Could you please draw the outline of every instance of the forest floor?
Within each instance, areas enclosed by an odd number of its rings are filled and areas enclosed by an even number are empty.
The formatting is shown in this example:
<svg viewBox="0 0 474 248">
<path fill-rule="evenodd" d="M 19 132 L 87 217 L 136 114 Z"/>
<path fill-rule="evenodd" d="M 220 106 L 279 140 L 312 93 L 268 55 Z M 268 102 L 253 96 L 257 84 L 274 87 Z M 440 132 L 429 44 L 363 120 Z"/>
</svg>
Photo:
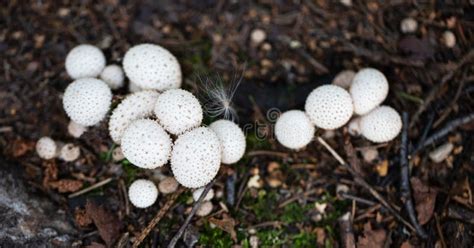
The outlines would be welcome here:
<svg viewBox="0 0 474 248">
<path fill-rule="evenodd" d="M 55 1 L 9 1 L 0 7 L 0 142 L 1 156 L 22 169 L 26 184 L 33 193 L 45 197 L 66 214 L 77 231 L 68 244 L 72 246 L 108 247 L 126 247 L 136 239 L 170 197 L 160 195 L 157 203 L 148 209 L 138 209 L 131 206 L 125 193 L 128 185 L 136 178 L 153 178 L 158 174 L 171 175 L 168 168 L 153 173 L 138 169 L 126 161 L 113 162 L 110 156 L 114 146 L 108 134 L 106 121 L 93 128 L 76 140 L 67 133 L 68 119 L 62 108 L 62 93 L 71 80 L 64 70 L 66 53 L 77 44 L 89 43 L 99 46 L 105 53 L 108 62 L 120 64 L 122 56 L 130 46 L 145 42 L 156 43 L 169 49 L 180 61 L 184 76 L 183 87 L 199 94 L 200 78 L 219 75 L 226 84 L 241 80 L 234 102 L 241 127 L 248 127 L 246 156 L 235 165 L 223 166 L 213 188 L 217 195 L 212 201 L 214 207 L 210 216 L 193 218 L 179 245 L 197 245 L 205 247 L 280 247 L 332 247 L 355 243 L 360 247 L 474 247 L 474 204 L 472 192 L 474 185 L 473 148 L 474 112 L 474 9 L 472 4 L 449 4 L 445 1 L 357 1 L 350 6 L 326 0 L 276 1 L 143 1 L 126 3 L 116 0 L 101 1 L 75 1 L 68 5 Z M 275 111 L 302 109 L 307 95 L 317 85 L 328 83 L 343 69 L 357 70 L 365 67 L 374 67 L 384 72 L 390 84 L 390 92 L 385 103 L 408 115 L 407 142 L 402 144 L 401 138 L 377 146 L 361 138 L 350 137 L 345 129 L 328 132 L 316 131 L 350 166 L 342 166 L 321 142 L 315 140 L 303 151 L 291 151 L 281 146 L 271 135 Z M 185 190 L 142 243 L 142 247 L 161 247 L 169 243 L 193 206 L 191 192 Z M 69 163 L 57 160 L 42 161 L 35 152 L 35 142 L 44 135 L 81 146 L 81 159 Z M 400 148 L 409 149 L 411 177 L 402 181 Z M 433 162 L 428 155 L 441 145 L 452 146 L 452 150 L 441 162 Z M 414 33 L 405 34 L 400 31 L 400 22 L 407 17 L 413 17 L 419 25 Z M 406 211 L 407 193 L 400 188 L 409 181 L 416 217 Z M 447 48 L 444 32 L 448 30 L 455 34 L 456 44 Z M 102 182 L 103 186 L 71 198 L 72 193 Z M 347 213 L 352 215 L 348 222 L 340 218 Z M 261 41 L 256 36 L 261 31 L 265 34 Z M 116 93 L 126 95 L 126 89 Z"/>
</svg>

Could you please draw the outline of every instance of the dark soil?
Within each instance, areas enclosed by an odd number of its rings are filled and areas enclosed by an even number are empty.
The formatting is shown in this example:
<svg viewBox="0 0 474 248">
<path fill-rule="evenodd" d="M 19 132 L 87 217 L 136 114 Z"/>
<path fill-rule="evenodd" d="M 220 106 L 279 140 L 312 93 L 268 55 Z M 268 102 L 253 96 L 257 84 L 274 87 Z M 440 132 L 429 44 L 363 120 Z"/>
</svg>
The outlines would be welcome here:
<svg viewBox="0 0 474 248">
<path fill-rule="evenodd" d="M 131 207 L 124 192 L 133 178 L 152 177 L 151 173 L 136 169 L 125 161 L 116 163 L 109 160 L 113 144 L 108 134 L 106 121 L 94 127 L 79 139 L 74 139 L 67 134 L 68 119 L 62 108 L 61 94 L 71 80 L 64 70 L 66 53 L 77 44 L 92 43 L 105 51 L 108 63 L 120 63 L 124 53 L 132 45 L 147 42 L 159 44 L 170 50 L 180 61 L 185 79 L 183 87 L 198 94 L 199 78 L 219 75 L 226 84 L 243 76 L 234 101 L 241 126 L 249 129 L 247 154 L 238 164 L 222 168 L 213 190 L 223 195 L 213 199 L 214 209 L 210 217 L 194 217 L 179 246 L 195 244 L 208 247 L 253 246 L 257 238 L 260 246 L 333 247 L 348 243 L 346 235 L 340 232 L 338 218 L 348 211 L 353 214 L 352 228 L 356 243 L 361 247 L 474 247 L 474 204 L 472 192 L 474 184 L 473 150 L 474 66 L 474 5 L 468 1 L 357 1 L 350 7 L 331 1 L 221 1 L 217 0 L 191 1 L 74 1 L 70 4 L 50 1 L 6 1 L 0 5 L 0 148 L 3 159 L 20 168 L 30 191 L 52 204 L 57 211 L 65 212 L 75 229 L 67 246 L 128 247 L 168 199 L 162 195 L 153 207 L 143 210 Z M 364 67 L 374 67 L 384 72 L 390 83 L 390 93 L 385 103 L 402 112 L 409 112 L 408 146 L 410 150 L 411 188 L 418 219 L 427 235 L 425 239 L 404 224 L 365 187 L 361 187 L 350 173 L 316 140 L 303 151 L 290 151 L 278 144 L 271 134 L 273 119 L 266 115 L 269 110 L 302 109 L 307 95 L 317 85 L 330 83 L 335 74 L 344 69 L 357 70 Z M 377 147 L 378 157 L 368 162 L 362 156 L 363 151 L 375 146 L 362 138 L 348 137 L 347 130 L 341 129 L 331 133 L 318 131 L 339 154 L 351 164 L 403 219 L 410 222 L 400 190 L 400 138 Z M 172 239 L 192 206 L 190 192 L 185 192 L 145 240 L 142 247 L 163 247 Z M 75 162 L 43 161 L 34 152 L 35 142 L 43 136 L 81 145 L 81 158 Z M 443 162 L 435 163 L 429 159 L 428 153 L 446 142 L 454 144 L 454 150 Z M 417 20 L 419 29 L 413 34 L 400 33 L 400 21 L 409 16 Z M 110 178 L 111 183 L 71 199 L 68 194 Z M 266 31 L 266 40 L 259 44 L 251 42 L 250 35 L 257 28 Z M 446 48 L 442 36 L 447 29 L 456 35 L 456 46 Z M 261 184 L 256 188 L 247 188 L 248 180 L 255 180 L 258 174 Z M 344 184 L 349 190 L 341 195 L 335 191 Z M 459 125 L 454 121 L 465 116 L 468 120 Z M 435 134 L 441 130 L 449 130 L 444 136 Z M 125 88 L 115 94 L 126 95 Z M 169 176 L 168 168 L 161 172 Z"/>
</svg>

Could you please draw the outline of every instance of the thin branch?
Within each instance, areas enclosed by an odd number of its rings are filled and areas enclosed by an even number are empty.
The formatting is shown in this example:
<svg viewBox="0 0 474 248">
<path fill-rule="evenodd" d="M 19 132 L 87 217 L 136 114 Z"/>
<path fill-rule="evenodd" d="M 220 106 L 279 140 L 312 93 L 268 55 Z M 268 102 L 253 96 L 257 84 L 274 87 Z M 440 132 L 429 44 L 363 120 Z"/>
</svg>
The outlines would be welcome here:
<svg viewBox="0 0 474 248">
<path fill-rule="evenodd" d="M 407 112 L 403 112 L 402 115 L 403 124 L 403 128 L 401 137 L 400 160 L 400 168 L 401 180 L 400 185 L 401 199 L 404 204 L 411 222 L 415 228 L 418 235 L 424 239 L 426 239 L 428 236 L 422 227 L 417 220 L 417 216 L 415 211 L 413 199 L 411 194 L 409 165 L 408 162 L 408 128 L 409 123 L 408 121 L 409 117 Z"/>
<path fill-rule="evenodd" d="M 352 213 L 348 212 L 338 219 L 339 226 L 341 237 L 342 243 L 342 247 L 349 248 L 356 248 L 355 241 L 352 225 L 351 214 Z"/>
<path fill-rule="evenodd" d="M 106 179 L 101 181 L 86 188 L 77 192 L 73 193 L 68 196 L 68 198 L 73 198 L 86 193 L 103 186 L 111 182 L 112 180 L 112 178 L 108 178 Z"/>
<path fill-rule="evenodd" d="M 185 189 L 184 187 L 180 187 L 166 202 L 165 204 L 159 211 L 156 215 L 150 222 L 147 226 L 147 227 L 143 229 L 138 238 L 134 242 L 132 247 L 135 248 L 139 247 L 140 245 L 143 241 L 155 227 L 164 216 L 174 203 L 179 196 L 183 193 Z"/>
<path fill-rule="evenodd" d="M 170 242 L 167 247 L 170 248 L 174 248 L 186 229 L 190 222 L 193 217 L 201 205 L 203 200 L 206 196 L 216 181 L 216 179 L 212 180 L 209 184 L 205 186 L 205 188 L 203 192 L 195 203 L 190 213 L 187 217 L 185 221 Z"/>
</svg>

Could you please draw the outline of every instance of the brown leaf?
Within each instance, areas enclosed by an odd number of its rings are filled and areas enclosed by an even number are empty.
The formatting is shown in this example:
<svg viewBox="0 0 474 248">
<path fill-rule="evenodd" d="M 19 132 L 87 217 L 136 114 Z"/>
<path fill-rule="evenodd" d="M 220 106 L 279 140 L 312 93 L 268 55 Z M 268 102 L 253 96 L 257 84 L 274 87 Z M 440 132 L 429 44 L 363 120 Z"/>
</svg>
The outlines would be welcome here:
<svg viewBox="0 0 474 248">
<path fill-rule="evenodd" d="M 99 232 L 99 234 L 103 240 L 104 240 L 108 247 L 111 247 L 120 235 L 120 230 L 121 224 L 117 217 L 113 214 L 105 210 L 103 206 L 98 206 L 92 202 L 88 201 L 86 205 L 86 212 L 90 217 L 93 221 Z"/>
<path fill-rule="evenodd" d="M 17 158 L 22 156 L 28 152 L 34 150 L 35 144 L 35 142 L 23 140 L 22 139 L 18 139 L 14 141 L 11 148 L 13 157 Z"/>
<path fill-rule="evenodd" d="M 89 225 L 93 222 L 89 215 L 87 213 L 85 209 L 76 208 L 74 213 L 74 217 L 76 224 L 80 227 L 85 227 Z"/>
<path fill-rule="evenodd" d="M 357 244 L 357 248 L 383 248 L 386 238 L 386 231 L 383 229 L 376 230 L 372 230 L 372 228 L 370 222 L 367 222 L 364 226 L 364 230 L 363 237 L 359 237 Z"/>
<path fill-rule="evenodd" d="M 402 243 L 400 247 L 401 248 L 411 248 L 415 247 L 411 245 L 409 241 L 406 241 Z"/>
<path fill-rule="evenodd" d="M 43 166 L 45 167 L 43 181 L 43 187 L 48 188 L 49 188 L 50 184 L 48 184 L 52 181 L 53 181 L 57 180 L 58 174 L 58 169 L 55 160 L 46 160 L 48 161 L 43 161 Z"/>
<path fill-rule="evenodd" d="M 96 242 L 92 242 L 91 244 L 85 247 L 86 248 L 106 248 L 106 246 L 102 244 Z"/>
<path fill-rule="evenodd" d="M 434 50 L 430 43 L 428 39 L 420 39 L 414 36 L 408 36 L 403 38 L 399 41 L 399 46 L 401 51 L 406 54 L 409 55 L 410 58 L 418 60 L 426 60 L 434 57 Z"/>
<path fill-rule="evenodd" d="M 57 181 L 51 182 L 49 183 L 51 187 L 56 189 L 61 193 L 69 192 L 73 192 L 77 191 L 82 188 L 83 184 L 83 182 L 79 180 L 67 179 L 62 179 Z"/>
<path fill-rule="evenodd" d="M 210 218 L 209 221 L 210 222 L 215 225 L 222 230 L 230 234 L 232 239 L 236 242 L 237 240 L 237 235 L 235 229 L 236 222 L 233 218 L 228 216 L 229 215 L 224 214 L 222 219 L 221 220 L 214 218 Z"/>
<path fill-rule="evenodd" d="M 436 189 L 431 188 L 422 182 L 420 179 L 414 177 L 410 179 L 412 187 L 414 200 L 416 204 L 417 217 L 420 224 L 422 225 L 426 224 L 430 220 L 433 215 L 437 193 Z"/>
</svg>

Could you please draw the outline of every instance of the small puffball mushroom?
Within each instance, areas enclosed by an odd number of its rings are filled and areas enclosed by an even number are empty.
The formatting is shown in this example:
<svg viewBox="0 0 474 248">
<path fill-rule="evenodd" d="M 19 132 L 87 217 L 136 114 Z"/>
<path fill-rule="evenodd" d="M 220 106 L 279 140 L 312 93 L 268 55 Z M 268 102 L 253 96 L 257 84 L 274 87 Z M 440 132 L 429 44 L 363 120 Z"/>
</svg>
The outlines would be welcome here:
<svg viewBox="0 0 474 248">
<path fill-rule="evenodd" d="M 116 147 L 112 152 L 112 160 L 115 162 L 121 161 L 121 160 L 125 159 L 125 157 L 122 151 L 121 147 Z"/>
<path fill-rule="evenodd" d="M 143 179 L 138 179 L 130 185 L 128 193 L 130 201 L 135 207 L 140 208 L 146 208 L 154 204 L 157 199 L 158 195 L 158 191 L 155 185 L 152 181 Z"/>
<path fill-rule="evenodd" d="M 158 185 L 158 188 L 160 192 L 164 194 L 168 194 L 173 193 L 178 189 L 179 185 L 175 178 L 173 177 L 166 177 L 166 178 L 160 181 Z"/>
<path fill-rule="evenodd" d="M 260 29 L 256 29 L 251 32 L 250 37 L 251 43 L 255 45 L 258 45 L 263 42 L 266 38 L 266 34 L 264 30 Z"/>
<path fill-rule="evenodd" d="M 141 91 L 127 96 L 113 111 L 109 121 L 109 133 L 112 139 L 115 143 L 120 144 L 121 142 L 122 136 L 125 130 L 130 124 L 133 121 L 138 119 L 150 117 L 152 115 L 155 104 L 157 99 L 158 99 L 159 93 L 153 90 L 148 90 L 144 91 Z"/>
<path fill-rule="evenodd" d="M 83 133 L 87 131 L 87 127 L 86 127 L 75 122 L 71 120 L 68 125 L 68 133 L 75 138 L 79 138 Z"/>
<path fill-rule="evenodd" d="M 275 127 L 275 134 L 278 141 L 284 146 L 291 149 L 299 149 L 304 147 L 311 142 L 314 136 L 315 128 L 312 124 L 308 116 L 303 111 L 297 110 L 292 110 L 282 113 L 276 122 Z"/>
<path fill-rule="evenodd" d="M 100 75 L 100 79 L 101 79 L 113 90 L 115 90 L 121 88 L 124 84 L 124 75 L 123 71 L 121 67 L 117 65 L 109 65 L 104 68 Z"/>
<path fill-rule="evenodd" d="M 171 138 L 161 126 L 155 121 L 147 119 L 140 119 L 132 122 L 123 134 L 121 147 L 124 155 L 131 163 L 141 168 L 152 169 L 162 166 L 167 163 L 170 155 L 172 144 Z"/>
<path fill-rule="evenodd" d="M 37 141 L 36 146 L 36 151 L 39 157 L 46 160 L 51 159 L 57 156 L 57 146 L 54 140 L 53 140 L 49 137 L 42 137 Z"/>
<path fill-rule="evenodd" d="M 393 139 L 400 133 L 402 126 L 402 121 L 400 116 L 398 112 L 392 108 L 388 106 L 380 106 L 375 109 L 366 115 L 362 116 L 360 123 L 361 130 L 361 134 L 370 141 L 378 143 L 387 142 Z"/>
<path fill-rule="evenodd" d="M 355 75 L 355 72 L 351 70 L 343 70 L 336 75 L 332 82 L 333 85 L 336 85 L 347 90 L 349 89 L 353 79 Z"/>
<path fill-rule="evenodd" d="M 453 32 L 452 32 L 448 30 L 444 32 L 442 36 L 442 40 L 445 46 L 449 48 L 453 48 L 456 44 L 456 37 Z"/>
<path fill-rule="evenodd" d="M 192 195 L 194 200 L 194 201 L 198 201 L 198 200 L 202 194 L 205 189 L 205 187 L 202 187 L 195 190 Z M 214 197 L 214 190 L 211 188 L 207 194 L 204 198 L 203 201 L 209 201 L 213 199 Z"/>
<path fill-rule="evenodd" d="M 101 73 L 105 66 L 106 61 L 103 52 L 98 48 L 92 45 L 83 44 L 73 48 L 67 55 L 65 64 L 66 70 L 69 76 L 74 79 L 93 77 L 97 77 Z"/>
<path fill-rule="evenodd" d="M 212 212 L 213 206 L 213 204 L 209 201 L 203 201 L 199 209 L 196 211 L 196 215 L 200 217 L 204 217 L 208 215 Z"/>
<path fill-rule="evenodd" d="M 335 85 L 324 85 L 318 87 L 312 91 L 306 99 L 305 110 L 314 125 L 319 128 L 331 130 L 336 129 L 346 124 L 350 119 L 353 113 L 353 106 L 350 94 L 344 89 Z"/>
<path fill-rule="evenodd" d="M 128 89 L 128 90 L 130 93 L 134 93 L 144 90 L 141 87 L 132 82 L 129 82 Z"/>
<path fill-rule="evenodd" d="M 205 127 L 199 127 L 180 135 L 175 142 L 171 157 L 171 168 L 176 180 L 182 185 L 189 188 L 197 188 L 202 187 L 209 183 L 217 174 L 221 163 L 221 145 L 217 136 L 213 131 Z"/>
<path fill-rule="evenodd" d="M 160 46 L 152 44 L 140 44 L 129 49 L 126 53 L 123 60 L 123 68 L 128 78 L 137 85 L 145 89 L 155 89 L 161 91 L 180 87 L 182 79 L 181 69 L 177 59 L 166 49 Z"/>
<path fill-rule="evenodd" d="M 66 88 L 63 99 L 63 106 L 68 116 L 75 122 L 84 126 L 91 126 L 97 124 L 105 118 L 111 104 L 112 94 L 110 88 L 101 80 L 93 78 L 83 78 L 74 81 Z"/>
<path fill-rule="evenodd" d="M 375 69 L 371 68 L 365 68 L 356 73 L 352 82 L 350 90 L 354 106 L 354 112 L 359 115 L 363 115 L 368 113 L 374 109 L 378 106 L 384 101 L 388 94 L 389 89 L 389 85 L 387 80 L 383 73 Z"/>
<path fill-rule="evenodd" d="M 71 143 L 70 143 L 63 145 L 60 150 L 59 157 L 59 158 L 67 162 L 71 162 L 79 158 L 80 154 L 80 148 Z"/>
<path fill-rule="evenodd" d="M 245 137 L 243 132 L 234 122 L 227 120 L 219 120 L 212 123 L 209 127 L 211 130 L 215 132 L 221 143 L 222 147 L 222 163 L 227 164 L 231 164 L 235 163 L 241 159 L 244 154 L 246 146 L 246 142 Z"/>
<path fill-rule="evenodd" d="M 348 125 L 348 131 L 351 136 L 355 136 L 356 137 L 360 135 L 361 134 L 361 130 L 360 123 L 361 117 L 356 117 L 351 120 Z"/>
<path fill-rule="evenodd" d="M 400 28 L 403 34 L 404 33 L 412 33 L 416 31 L 418 27 L 418 25 L 417 21 L 413 18 L 412 17 L 408 17 L 404 19 L 403 19 L 400 24 Z"/>
<path fill-rule="evenodd" d="M 203 117 L 203 110 L 197 98 L 190 92 L 180 89 L 173 89 L 163 92 L 158 98 L 154 108 L 154 112 L 161 125 L 171 134 L 178 135 L 199 126 L 201 124 Z"/>
</svg>

